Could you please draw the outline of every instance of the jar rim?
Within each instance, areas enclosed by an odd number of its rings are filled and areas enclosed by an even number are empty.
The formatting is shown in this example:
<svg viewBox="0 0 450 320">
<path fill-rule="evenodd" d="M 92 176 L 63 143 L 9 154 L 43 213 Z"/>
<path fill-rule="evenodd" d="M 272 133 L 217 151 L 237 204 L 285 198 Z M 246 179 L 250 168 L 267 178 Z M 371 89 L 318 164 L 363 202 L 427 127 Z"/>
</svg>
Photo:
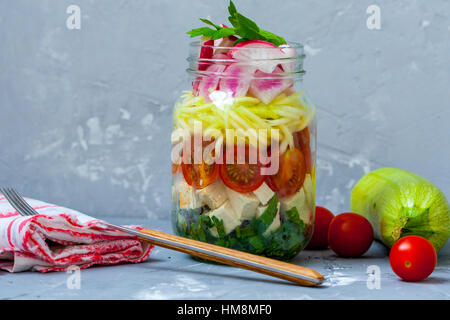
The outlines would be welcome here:
<svg viewBox="0 0 450 320">
<path fill-rule="evenodd" d="M 208 66 L 212 64 L 226 65 L 233 64 L 246 66 L 262 64 L 266 63 L 276 65 L 280 64 L 283 65 L 289 64 L 293 66 L 289 70 L 285 70 L 282 72 L 275 73 L 271 76 L 267 75 L 263 78 L 278 77 L 301 77 L 305 74 L 305 70 L 303 68 L 303 61 L 305 57 L 303 44 L 294 42 L 288 42 L 286 46 L 263 47 L 259 46 L 252 46 L 238 47 L 241 50 L 248 50 L 248 49 L 265 51 L 274 50 L 279 50 L 284 48 L 293 49 L 295 50 L 295 55 L 281 57 L 275 54 L 273 58 L 261 57 L 249 59 L 245 59 L 233 58 L 228 56 L 205 58 L 199 56 L 199 52 L 206 47 L 210 48 L 214 51 L 219 50 L 229 50 L 237 47 L 230 46 L 216 46 L 202 43 L 201 41 L 195 41 L 190 43 L 190 54 L 187 60 L 189 63 L 188 73 L 205 76 L 222 76 L 231 77 L 224 72 L 215 70 L 210 72 L 204 69 L 199 69 L 198 65 Z"/>
<path fill-rule="evenodd" d="M 199 47 L 197 48 L 205 47 L 209 47 L 215 49 L 231 49 L 236 47 L 230 46 L 217 46 L 203 43 L 200 41 L 193 41 L 188 44 L 192 47 Z M 256 49 L 273 50 L 283 48 L 284 45 L 271 47 L 262 47 L 249 45 L 244 47 L 239 47 L 240 50 Z M 290 48 L 295 49 L 299 49 L 303 54 L 304 45 L 300 43 L 288 41 L 286 44 Z"/>
<path fill-rule="evenodd" d="M 209 44 L 205 44 L 200 41 L 195 41 L 190 43 L 190 53 L 187 59 L 189 63 L 189 67 L 186 71 L 189 73 L 204 76 L 210 76 L 208 75 L 230 77 L 226 72 L 216 70 L 209 72 L 206 68 L 211 65 L 225 65 L 256 66 L 267 64 L 274 68 L 270 68 L 272 75 L 265 75 L 265 77 L 288 77 L 301 78 L 305 73 L 303 66 L 303 61 L 305 57 L 303 44 L 295 42 L 289 42 L 285 45 L 280 46 L 266 47 L 262 47 L 258 45 L 252 46 L 237 47 L 229 46 L 217 46 Z M 246 50 L 250 49 L 255 51 L 260 50 L 269 54 L 256 55 L 251 58 L 246 58 L 244 53 L 244 58 L 231 57 L 226 54 L 221 56 L 203 57 L 199 54 L 205 47 L 211 49 L 214 53 L 216 50 L 227 51 L 231 49 Z M 283 49 L 292 49 L 296 54 L 288 54 L 285 56 L 277 54 L 271 55 L 271 50 L 280 50 Z M 288 70 L 283 68 L 282 72 L 272 72 L 276 65 L 290 66 Z M 204 66 L 200 70 L 200 66 Z"/>
</svg>

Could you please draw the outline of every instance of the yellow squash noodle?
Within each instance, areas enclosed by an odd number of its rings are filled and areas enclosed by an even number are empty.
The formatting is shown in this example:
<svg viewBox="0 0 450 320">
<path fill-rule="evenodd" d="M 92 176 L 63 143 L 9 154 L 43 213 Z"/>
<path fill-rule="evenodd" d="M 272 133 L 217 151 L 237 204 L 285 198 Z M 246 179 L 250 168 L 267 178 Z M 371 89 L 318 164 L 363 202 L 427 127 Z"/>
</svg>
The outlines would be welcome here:
<svg viewBox="0 0 450 320">
<path fill-rule="evenodd" d="M 205 102 L 203 97 L 194 97 L 191 91 L 185 91 L 180 100 L 175 106 L 174 117 L 175 129 L 181 128 L 193 133 L 195 121 L 201 121 L 203 130 L 206 131 L 213 129 L 220 130 L 224 135 L 226 129 L 234 129 L 238 135 L 247 132 L 266 128 L 268 141 L 259 141 L 262 137 L 257 137 L 258 143 L 266 144 L 270 144 L 270 129 L 278 130 L 278 136 L 280 145 L 286 147 L 288 146 L 293 147 L 293 140 L 292 133 L 303 129 L 308 126 L 314 116 L 315 110 L 314 106 L 309 104 L 304 96 L 303 91 L 288 95 L 282 93 L 269 104 L 265 104 L 258 99 L 253 97 L 240 97 L 232 98 L 231 103 L 224 107 L 219 108 L 212 102 Z"/>
</svg>

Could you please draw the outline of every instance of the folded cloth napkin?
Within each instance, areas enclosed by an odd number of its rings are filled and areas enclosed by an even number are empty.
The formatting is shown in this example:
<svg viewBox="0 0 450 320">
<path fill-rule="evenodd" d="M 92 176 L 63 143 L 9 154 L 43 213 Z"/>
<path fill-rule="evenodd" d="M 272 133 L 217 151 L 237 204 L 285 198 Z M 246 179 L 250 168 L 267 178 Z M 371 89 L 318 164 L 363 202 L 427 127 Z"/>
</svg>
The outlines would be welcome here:
<svg viewBox="0 0 450 320">
<path fill-rule="evenodd" d="M 104 265 L 130 262 L 135 263 L 141 262 L 147 258 L 153 246 L 147 242 L 140 241 L 135 237 L 102 225 L 102 221 L 73 210 L 31 199 L 26 200 L 39 214 L 35 216 L 22 217 L 8 202 L 0 192 L 0 269 L 6 270 L 10 272 L 17 272 L 31 270 L 42 272 L 57 271 L 64 271 L 70 266 L 77 266 L 81 268 L 86 268 L 96 264 Z M 137 226 L 128 226 L 137 229 L 141 228 Z"/>
</svg>

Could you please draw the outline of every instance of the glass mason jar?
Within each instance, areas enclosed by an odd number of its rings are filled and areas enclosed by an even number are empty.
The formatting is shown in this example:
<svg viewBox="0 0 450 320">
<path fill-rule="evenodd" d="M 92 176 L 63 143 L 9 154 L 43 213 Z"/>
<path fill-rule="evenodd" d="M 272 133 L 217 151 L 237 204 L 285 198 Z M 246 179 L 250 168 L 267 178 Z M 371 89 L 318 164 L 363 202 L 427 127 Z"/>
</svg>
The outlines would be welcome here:
<svg viewBox="0 0 450 320">
<path fill-rule="evenodd" d="M 306 246 L 312 235 L 315 211 L 315 165 L 316 143 L 315 108 L 307 97 L 302 85 L 304 52 L 302 45 L 293 43 L 278 47 L 260 46 L 257 40 L 254 46 L 237 47 L 215 46 L 213 41 L 192 43 L 188 60 L 190 80 L 174 108 L 172 140 L 172 171 L 173 177 L 171 218 L 176 234 L 186 237 L 281 260 L 288 260 L 294 257 Z"/>
</svg>

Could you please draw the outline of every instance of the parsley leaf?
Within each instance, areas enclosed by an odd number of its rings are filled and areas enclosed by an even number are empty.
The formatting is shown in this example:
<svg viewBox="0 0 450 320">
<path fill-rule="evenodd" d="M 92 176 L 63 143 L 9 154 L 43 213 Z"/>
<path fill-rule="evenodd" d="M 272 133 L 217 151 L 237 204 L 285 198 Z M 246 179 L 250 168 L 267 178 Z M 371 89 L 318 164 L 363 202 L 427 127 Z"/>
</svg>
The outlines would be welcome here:
<svg viewBox="0 0 450 320">
<path fill-rule="evenodd" d="M 213 29 L 209 27 L 204 27 L 193 29 L 190 31 L 186 33 L 190 35 L 190 37 L 204 36 L 209 37 L 213 40 L 219 39 L 221 38 L 236 34 L 234 28 L 226 28 L 214 25 L 216 29 L 216 30 Z M 201 19 L 202 21 L 207 19 Z"/>
<path fill-rule="evenodd" d="M 232 35 L 240 37 L 234 44 L 244 41 L 251 40 L 264 40 L 278 46 L 286 43 L 285 39 L 270 32 L 259 28 L 255 22 L 239 13 L 236 8 L 233 2 L 230 0 L 228 11 L 230 15 L 228 19 L 234 28 L 228 28 L 217 25 L 207 19 L 199 19 L 204 23 L 211 27 L 205 27 L 197 28 L 187 32 L 191 37 L 204 36 L 209 37 L 214 40 L 219 38 L 231 36 Z"/>
<path fill-rule="evenodd" d="M 200 18 L 201 21 L 214 27 L 218 30 L 220 30 L 221 27 L 222 29 L 222 27 L 215 24 L 210 21 L 211 20 Z"/>
<path fill-rule="evenodd" d="M 237 10 L 233 2 L 230 0 L 230 4 L 228 10 L 230 15 L 228 19 L 235 29 L 237 35 L 241 37 L 240 42 L 248 40 L 262 40 L 273 43 L 278 46 L 287 42 L 283 38 L 272 33 L 268 31 L 260 29 L 256 23 L 250 19 L 237 12 Z"/>
</svg>

